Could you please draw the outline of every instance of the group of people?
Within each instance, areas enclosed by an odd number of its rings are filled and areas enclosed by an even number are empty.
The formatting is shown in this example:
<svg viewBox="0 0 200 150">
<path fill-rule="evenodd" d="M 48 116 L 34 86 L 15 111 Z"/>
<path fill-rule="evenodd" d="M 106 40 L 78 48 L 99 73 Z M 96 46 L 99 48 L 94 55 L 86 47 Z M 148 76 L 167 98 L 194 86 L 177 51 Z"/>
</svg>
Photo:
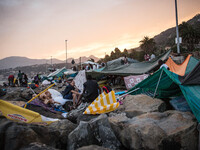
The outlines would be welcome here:
<svg viewBox="0 0 200 150">
<path fill-rule="evenodd" d="M 26 74 L 21 72 L 21 70 L 19 70 L 17 77 L 16 79 L 13 74 L 9 75 L 8 78 L 8 85 L 11 86 L 25 86 L 26 87 L 28 82 L 28 78 Z"/>
<path fill-rule="evenodd" d="M 83 84 L 84 88 L 83 92 L 81 95 L 80 92 L 77 88 L 76 89 L 75 82 L 72 80 L 68 86 L 67 85 L 65 89 L 62 93 L 64 99 L 73 99 L 73 108 L 75 108 L 82 102 L 82 99 L 84 99 L 83 101 L 86 102 L 91 102 L 95 100 L 98 96 L 100 93 L 101 95 L 101 89 L 98 84 L 96 80 L 92 80 L 91 74 L 87 76 L 87 81 Z"/>
<path fill-rule="evenodd" d="M 28 85 L 29 80 L 27 74 L 26 75 L 23 71 L 22 73 L 21 70 L 19 70 L 16 78 L 13 74 L 10 74 L 8 77 L 8 86 L 16 87 L 15 86 L 27 87 Z M 39 75 L 37 74 L 33 79 L 33 81 L 32 82 L 39 85 L 40 79 Z"/>
<path fill-rule="evenodd" d="M 155 54 L 152 53 L 150 57 L 150 55 L 146 53 L 144 56 L 144 60 L 147 61 L 149 61 L 155 58 Z"/>
</svg>

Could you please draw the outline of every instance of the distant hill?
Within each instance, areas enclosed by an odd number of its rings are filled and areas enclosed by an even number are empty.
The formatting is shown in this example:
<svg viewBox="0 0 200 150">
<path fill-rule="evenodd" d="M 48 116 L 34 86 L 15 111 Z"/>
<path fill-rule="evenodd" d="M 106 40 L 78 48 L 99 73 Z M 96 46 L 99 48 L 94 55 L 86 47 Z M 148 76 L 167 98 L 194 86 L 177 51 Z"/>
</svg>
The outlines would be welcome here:
<svg viewBox="0 0 200 150">
<path fill-rule="evenodd" d="M 175 43 L 176 31 L 176 27 L 171 27 L 173 28 L 170 28 L 153 37 L 156 43 L 156 46 L 160 48 L 161 49 L 165 49 L 165 47 L 172 47 Z M 188 23 L 194 27 L 194 28 L 199 30 L 200 32 L 200 14 L 195 15 L 192 19 L 191 19 L 186 22 Z M 132 48 L 128 50 L 128 51 L 130 54 L 132 50 L 138 51 L 142 51 L 143 50 L 139 47 L 135 47 L 137 48 Z M 182 23 L 181 21 L 180 25 Z"/>
<path fill-rule="evenodd" d="M 46 64 L 46 63 L 50 64 L 51 62 L 51 60 L 47 59 L 32 59 L 25 57 L 15 56 L 11 56 L 13 57 L 8 57 L 0 60 L 0 69 L 17 68 L 15 67 L 25 66 L 29 66 L 39 64 Z M 57 64 L 58 63 L 63 63 L 63 61 L 56 59 L 52 59 L 52 62 Z"/>
<path fill-rule="evenodd" d="M 27 66 L 37 65 L 44 64 L 51 64 L 51 60 L 49 59 L 32 59 L 25 57 L 15 56 L 11 56 L 13 57 L 8 57 L 0 60 L 0 70 L 5 69 L 20 67 Z M 88 57 L 81 57 L 81 61 L 83 62 L 88 60 L 88 59 L 92 58 L 96 61 L 97 61 L 100 59 L 92 55 Z M 66 62 L 61 60 L 55 59 L 53 57 L 52 62 L 52 64 L 57 64 L 64 63 Z M 68 63 L 71 63 L 71 60 L 74 58 L 69 58 L 68 61 Z M 78 63 L 80 62 L 79 59 L 75 59 L 75 62 Z"/>
<path fill-rule="evenodd" d="M 166 30 L 155 36 L 154 37 L 157 47 L 166 48 L 164 47 L 169 47 L 175 44 L 176 31 L 176 27 L 172 27 L 174 28 L 170 28 Z M 200 14 L 198 14 L 191 19 L 186 22 L 191 25 L 195 28 L 198 29 L 196 28 L 200 29 Z M 180 25 L 182 23 L 181 21 Z"/>
</svg>

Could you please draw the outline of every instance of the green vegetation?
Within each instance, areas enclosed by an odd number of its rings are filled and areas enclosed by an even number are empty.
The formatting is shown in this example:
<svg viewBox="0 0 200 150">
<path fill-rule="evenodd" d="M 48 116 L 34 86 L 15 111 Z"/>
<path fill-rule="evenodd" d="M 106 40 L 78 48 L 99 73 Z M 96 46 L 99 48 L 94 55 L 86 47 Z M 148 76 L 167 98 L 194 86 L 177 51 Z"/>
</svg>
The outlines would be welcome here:
<svg viewBox="0 0 200 150">
<path fill-rule="evenodd" d="M 141 45 L 140 43 L 141 50 L 142 48 L 146 54 L 150 54 L 154 52 L 156 48 L 156 44 L 154 39 L 152 38 L 148 38 L 150 37 L 146 36 L 140 41 Z"/>
</svg>

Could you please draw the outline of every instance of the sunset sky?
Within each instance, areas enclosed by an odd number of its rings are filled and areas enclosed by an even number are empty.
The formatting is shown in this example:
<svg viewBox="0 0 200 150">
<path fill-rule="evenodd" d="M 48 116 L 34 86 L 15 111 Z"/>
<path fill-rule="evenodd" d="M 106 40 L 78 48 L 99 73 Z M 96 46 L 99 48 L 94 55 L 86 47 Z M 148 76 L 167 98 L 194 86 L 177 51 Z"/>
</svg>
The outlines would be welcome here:
<svg viewBox="0 0 200 150">
<path fill-rule="evenodd" d="M 1 51 L 0 59 L 11 56 L 24 56 L 30 58 L 43 58 L 48 59 L 52 56 L 54 58 L 65 60 L 66 56 L 66 51 L 65 40 L 68 40 L 67 45 L 67 52 L 68 58 L 70 57 L 77 58 L 81 56 L 85 56 L 94 55 L 98 57 L 104 57 L 105 53 L 108 54 L 117 46 L 122 52 L 124 48 L 130 49 L 139 46 L 139 41 L 145 36 L 153 37 L 155 35 L 171 27 L 175 27 L 175 7 L 174 0 L 0 0 L 0 53 Z M 200 12 L 200 0 L 178 0 L 178 11 L 179 23 L 190 19 Z"/>
</svg>

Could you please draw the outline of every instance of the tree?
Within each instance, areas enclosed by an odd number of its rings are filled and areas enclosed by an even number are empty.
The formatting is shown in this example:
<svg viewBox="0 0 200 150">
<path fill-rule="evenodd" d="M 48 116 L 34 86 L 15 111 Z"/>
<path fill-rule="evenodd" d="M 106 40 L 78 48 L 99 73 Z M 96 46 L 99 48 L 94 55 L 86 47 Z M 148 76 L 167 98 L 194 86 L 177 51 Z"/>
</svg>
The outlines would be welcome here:
<svg viewBox="0 0 200 150">
<path fill-rule="evenodd" d="M 196 43 L 197 45 L 200 41 L 200 36 L 197 30 L 192 27 L 193 26 L 185 22 L 181 22 L 183 23 L 179 25 L 180 35 L 182 38 L 182 44 L 186 46 L 187 48 L 187 50 L 192 51 L 194 50 Z"/>
<path fill-rule="evenodd" d="M 139 42 L 141 43 L 140 46 L 144 51 L 146 53 L 152 53 L 153 51 L 156 47 L 155 46 L 156 44 L 153 38 L 149 38 L 148 36 L 144 36 L 144 38 Z"/>
<path fill-rule="evenodd" d="M 124 49 L 123 54 L 124 56 L 128 56 L 128 50 L 126 49 Z"/>
</svg>

